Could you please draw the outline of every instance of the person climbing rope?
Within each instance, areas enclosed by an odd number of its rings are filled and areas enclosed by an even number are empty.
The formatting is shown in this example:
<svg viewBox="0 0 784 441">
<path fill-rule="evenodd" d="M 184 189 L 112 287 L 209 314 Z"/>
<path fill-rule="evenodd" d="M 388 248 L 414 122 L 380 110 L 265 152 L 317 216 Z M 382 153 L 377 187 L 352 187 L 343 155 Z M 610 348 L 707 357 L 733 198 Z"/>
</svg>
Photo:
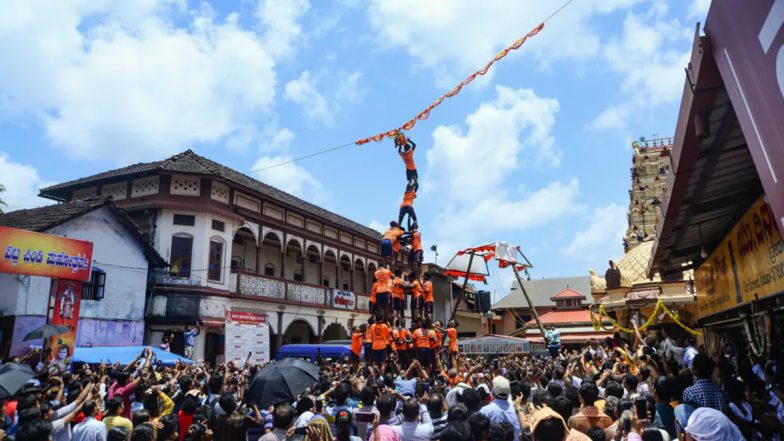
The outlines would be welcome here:
<svg viewBox="0 0 784 441">
<path fill-rule="evenodd" d="M 416 145 L 410 138 L 407 138 L 399 131 L 394 141 L 399 153 L 405 164 L 406 170 L 407 189 L 413 189 L 413 191 L 418 191 L 418 175 L 413 156 Z"/>
<path fill-rule="evenodd" d="M 382 258 L 386 260 L 387 264 L 390 268 L 394 268 L 395 259 L 400 248 L 400 244 L 399 240 L 400 236 L 404 234 L 404 232 L 400 227 L 399 223 L 391 220 L 389 229 L 383 234 L 380 245 Z"/>
<path fill-rule="evenodd" d="M 413 205 L 414 200 L 417 196 L 416 191 L 412 188 L 408 187 L 405 192 L 400 206 L 398 224 L 403 225 L 403 220 L 407 214 L 408 216 L 408 230 L 411 230 L 413 224 L 417 224 L 417 219 L 415 211 Z"/>
</svg>

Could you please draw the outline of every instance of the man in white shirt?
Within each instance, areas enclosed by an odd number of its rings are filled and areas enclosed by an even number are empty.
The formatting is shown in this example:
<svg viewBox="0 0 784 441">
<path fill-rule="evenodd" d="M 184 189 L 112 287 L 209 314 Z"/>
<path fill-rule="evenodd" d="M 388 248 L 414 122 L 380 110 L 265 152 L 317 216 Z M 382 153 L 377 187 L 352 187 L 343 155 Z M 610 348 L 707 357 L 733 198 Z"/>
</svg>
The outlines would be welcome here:
<svg viewBox="0 0 784 441">
<path fill-rule="evenodd" d="M 398 426 L 391 426 L 401 440 L 412 441 L 430 441 L 434 432 L 434 428 L 428 411 L 426 407 L 422 406 L 422 408 L 415 398 L 408 398 L 403 405 L 403 414 L 404 420 L 402 424 Z M 421 416 L 421 421 L 417 421 Z"/>
<path fill-rule="evenodd" d="M 689 369 L 691 369 L 693 360 L 695 356 L 699 353 L 695 346 L 696 342 L 692 337 L 688 341 L 688 346 L 685 351 L 683 357 L 683 365 Z"/>
<path fill-rule="evenodd" d="M 107 435 L 106 425 L 94 418 L 96 411 L 96 401 L 90 400 L 85 403 L 82 407 L 82 411 L 85 416 L 84 420 L 77 424 L 74 428 L 72 434 L 72 441 L 106 441 Z"/>
</svg>

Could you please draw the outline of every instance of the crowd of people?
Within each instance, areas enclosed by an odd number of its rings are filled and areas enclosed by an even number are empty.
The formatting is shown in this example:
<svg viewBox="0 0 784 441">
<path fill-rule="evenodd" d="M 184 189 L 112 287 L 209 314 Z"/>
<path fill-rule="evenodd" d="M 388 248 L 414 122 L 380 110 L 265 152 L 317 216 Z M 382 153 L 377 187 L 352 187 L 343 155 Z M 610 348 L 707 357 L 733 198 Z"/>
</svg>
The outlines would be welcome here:
<svg viewBox="0 0 784 441">
<path fill-rule="evenodd" d="M 511 441 L 696 440 L 781 440 L 784 407 L 774 364 L 755 357 L 745 360 L 712 359 L 691 340 L 679 343 L 661 331 L 656 335 L 635 335 L 629 343 L 619 335 L 600 341 L 591 341 L 578 349 L 561 347 L 555 355 L 503 354 L 489 358 L 461 356 L 457 351 L 455 322 L 445 329 L 422 320 L 412 334 L 373 320 L 368 326 L 359 327 L 352 338 L 363 349 L 346 360 L 320 360 L 320 379 L 301 393 L 262 408 L 247 398 L 250 382 L 262 366 L 228 363 L 210 367 L 204 363 L 162 366 L 148 349 L 129 365 L 74 365 L 69 372 L 36 360 L 36 353 L 21 361 L 36 365 L 38 375 L 2 405 L 4 417 L 0 438 L 21 441 L 71 440 L 78 441 L 224 441 L 254 439 L 265 441 Z"/>
</svg>

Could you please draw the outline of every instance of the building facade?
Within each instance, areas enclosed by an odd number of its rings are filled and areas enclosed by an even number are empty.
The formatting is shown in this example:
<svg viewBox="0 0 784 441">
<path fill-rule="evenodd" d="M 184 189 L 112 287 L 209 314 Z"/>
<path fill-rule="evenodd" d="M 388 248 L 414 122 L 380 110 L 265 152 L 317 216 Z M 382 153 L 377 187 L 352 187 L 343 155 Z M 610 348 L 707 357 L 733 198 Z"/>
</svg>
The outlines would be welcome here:
<svg viewBox="0 0 784 441">
<path fill-rule="evenodd" d="M 143 344 L 145 325 L 145 298 L 149 267 L 163 267 L 165 263 L 155 250 L 149 246 L 125 213 L 105 198 L 93 198 L 86 200 L 0 214 L 0 225 L 93 242 L 92 278 L 82 295 L 76 346 L 129 346 Z M 28 332 L 46 323 L 48 313 L 51 283 L 51 278 L 25 275 L 0 274 L 0 328 L 2 332 L 0 351 L 3 355 L 17 355 L 27 352 L 29 342 L 22 341 Z"/>
<path fill-rule="evenodd" d="M 784 126 L 780 123 L 784 108 L 784 33 L 780 1 L 750 2 L 740 9 L 727 2 L 712 2 L 702 34 L 696 29 L 677 122 L 668 189 L 662 204 L 664 216 L 658 227 L 651 271 L 667 275 L 693 269 L 698 307 L 698 326 L 703 330 L 705 347 L 711 356 L 741 359 L 750 353 L 784 364 L 784 294 L 784 241 L 784 155 Z"/>
<path fill-rule="evenodd" d="M 378 232 L 288 194 L 188 150 L 162 161 L 139 164 L 52 186 L 41 191 L 43 197 L 64 201 L 73 201 L 96 195 L 107 195 L 136 222 L 149 242 L 168 263 L 168 269 L 155 273 L 146 311 L 147 343 L 158 344 L 164 332 L 174 333 L 173 351 L 181 351 L 183 326 L 203 323 L 202 332 L 196 339 L 193 357 L 213 362 L 222 360 L 226 311 L 259 313 L 267 316 L 272 351 L 283 344 L 347 338 L 350 327 L 367 319 L 369 293 L 380 261 Z"/>
</svg>

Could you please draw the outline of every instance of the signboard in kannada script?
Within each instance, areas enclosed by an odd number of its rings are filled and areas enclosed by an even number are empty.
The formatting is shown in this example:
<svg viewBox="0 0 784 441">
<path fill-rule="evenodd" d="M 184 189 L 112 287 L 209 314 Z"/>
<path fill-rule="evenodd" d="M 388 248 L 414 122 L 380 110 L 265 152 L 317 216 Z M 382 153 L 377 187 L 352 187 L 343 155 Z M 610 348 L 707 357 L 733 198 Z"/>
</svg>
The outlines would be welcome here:
<svg viewBox="0 0 784 441">
<path fill-rule="evenodd" d="M 760 197 L 744 215 L 727 236 L 707 259 L 695 272 L 695 282 L 701 318 L 709 316 L 752 301 L 756 298 L 761 299 L 780 292 L 784 289 L 784 243 L 776 225 L 776 218 L 764 197 Z"/>
<path fill-rule="evenodd" d="M 0 250 L 2 254 L 0 261 L 0 273 L 8 273 L 41 276 L 53 278 L 86 281 L 90 280 L 93 249 L 93 243 L 74 239 L 0 226 Z"/>
<path fill-rule="evenodd" d="M 227 311 L 225 327 L 225 357 L 226 361 L 232 360 L 236 363 L 244 363 L 250 353 L 250 363 L 255 364 L 264 364 L 270 360 L 270 350 L 268 316 L 264 314 L 236 311 Z"/>
</svg>

